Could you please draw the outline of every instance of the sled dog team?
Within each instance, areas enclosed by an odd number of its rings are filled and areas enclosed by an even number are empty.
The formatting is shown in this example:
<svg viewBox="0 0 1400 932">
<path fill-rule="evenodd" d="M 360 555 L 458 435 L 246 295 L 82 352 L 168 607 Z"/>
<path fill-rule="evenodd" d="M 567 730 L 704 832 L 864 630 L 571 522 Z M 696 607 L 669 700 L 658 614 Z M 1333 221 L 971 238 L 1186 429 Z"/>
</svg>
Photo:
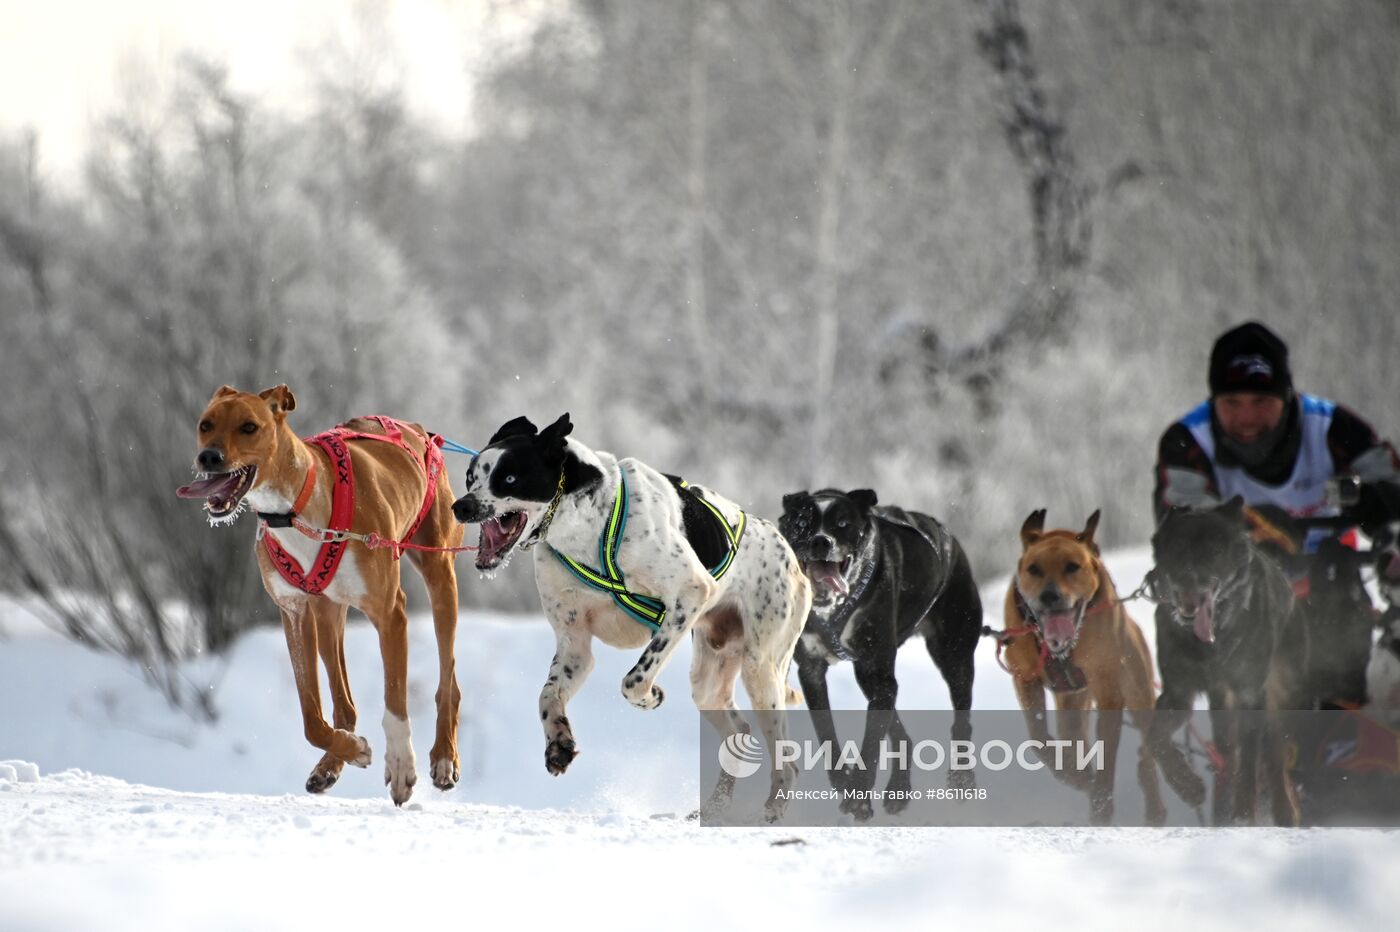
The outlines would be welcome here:
<svg viewBox="0 0 1400 932">
<path fill-rule="evenodd" d="M 1239 709 L 1308 709 L 1320 697 L 1307 691 L 1308 639 L 1297 623 L 1290 582 L 1250 538 L 1238 498 L 1216 509 L 1172 512 L 1153 535 L 1152 596 L 1173 608 L 1174 630 L 1160 633 L 1161 695 L 1154 695 L 1152 654 L 1099 556 L 1097 511 L 1078 529 L 1046 530 L 1044 510 L 1032 512 L 1020 532 L 1021 553 L 1005 598 L 1003 631 L 984 631 L 982 605 L 967 558 L 956 538 L 933 517 L 881 503 L 870 489 L 801 491 L 785 496 L 777 523 L 747 512 L 717 491 L 580 443 L 567 414 L 541 429 L 522 416 L 503 424 L 467 467 L 463 492 L 455 497 L 438 436 L 417 424 L 382 416 L 358 418 L 304 440 L 289 426 L 296 396 L 280 385 L 258 393 L 220 387 L 197 421 L 196 479 L 178 494 L 203 502 L 211 524 L 230 523 L 251 507 L 257 517 L 256 556 L 265 588 L 281 612 L 308 742 L 324 752 L 305 782 L 309 793 L 328 790 L 346 765 L 369 767 L 372 747 L 360 734 L 343 651 L 347 609 L 360 609 L 377 628 L 384 670 L 384 780 L 396 805 L 410 799 L 417 776 L 407 705 L 407 616 L 400 561 L 407 559 L 423 578 L 430 597 L 439 657 L 435 731 L 428 768 L 434 787 L 450 790 L 460 777 L 454 647 L 459 601 L 454 563 L 467 524 L 480 525 L 474 565 L 489 576 L 522 551 L 531 551 L 541 603 L 557 645 L 538 702 L 548 772 L 562 775 L 580 750 L 566 707 L 592 671 L 594 642 L 640 653 L 620 685 L 627 702 L 651 710 L 665 699 L 657 680 L 685 636 L 692 639 L 691 693 L 696 706 L 723 737 L 748 729 L 735 704 L 735 679 L 742 680 L 770 750 L 785 734 L 784 708 L 797 702 L 828 711 L 826 672 L 849 660 L 871 710 L 895 710 L 897 648 L 917 633 L 961 714 L 971 709 L 975 649 L 991 633 L 1030 726 L 1043 732 L 1047 688 L 1061 710 L 1126 710 L 1150 723 L 1138 769 L 1152 823 L 1166 818 L 1156 771 L 1189 803 L 1203 798 L 1204 788 L 1169 739 L 1200 693 Z M 1299 817 L 1278 735 L 1268 726 L 1239 734 L 1221 748 L 1237 777 L 1234 817 L 1252 819 L 1255 775 L 1269 784 L 1275 822 L 1295 825 Z M 1100 717 L 1108 765 L 1088 789 L 1096 819 L 1110 818 L 1119 721 Z M 766 814 L 777 820 L 796 774 L 791 764 L 773 770 Z M 722 777 L 705 807 L 721 811 L 733 791 L 733 778 Z M 317 661 L 325 666 L 331 696 L 330 722 L 322 706 Z M 1395 681 L 1400 663 L 1371 664 Z M 965 714 L 954 727 L 954 738 L 971 734 Z M 818 730 L 831 739 L 830 717 L 816 716 Z M 802 695 L 787 684 L 794 663 Z M 852 808 L 868 818 L 868 802 Z"/>
</svg>

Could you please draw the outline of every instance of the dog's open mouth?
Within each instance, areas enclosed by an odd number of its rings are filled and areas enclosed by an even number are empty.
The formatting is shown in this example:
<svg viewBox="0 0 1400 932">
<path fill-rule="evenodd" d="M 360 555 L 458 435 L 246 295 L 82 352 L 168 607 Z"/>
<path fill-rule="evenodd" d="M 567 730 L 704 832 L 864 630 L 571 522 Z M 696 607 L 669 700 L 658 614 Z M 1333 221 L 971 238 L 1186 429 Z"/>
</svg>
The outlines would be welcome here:
<svg viewBox="0 0 1400 932">
<path fill-rule="evenodd" d="M 1065 610 L 1042 613 L 1038 618 L 1041 629 L 1041 633 L 1046 645 L 1052 654 L 1058 657 L 1069 653 L 1076 645 L 1086 603 L 1081 602 Z"/>
<path fill-rule="evenodd" d="M 849 585 L 844 574 L 849 570 L 852 558 L 848 557 L 841 561 L 809 561 L 804 568 L 813 585 L 818 602 L 825 602 L 839 593 L 843 596 L 849 595 Z"/>
<path fill-rule="evenodd" d="M 244 498 L 253 486 L 256 478 L 257 466 L 245 465 L 223 473 L 211 474 L 200 474 L 193 482 L 176 490 L 177 496 L 187 499 L 203 499 L 210 519 L 231 519 L 240 513 Z"/>
<path fill-rule="evenodd" d="M 1198 639 L 1207 644 L 1213 644 L 1216 636 L 1215 623 L 1217 594 L 1214 589 L 1180 592 L 1175 601 L 1175 610 L 1179 619 L 1190 621 L 1194 633 Z"/>
<path fill-rule="evenodd" d="M 475 565 L 480 570 L 489 570 L 498 567 L 504 558 L 520 537 L 529 519 L 524 511 L 513 511 L 502 515 L 494 516 L 481 524 L 478 550 Z"/>
</svg>

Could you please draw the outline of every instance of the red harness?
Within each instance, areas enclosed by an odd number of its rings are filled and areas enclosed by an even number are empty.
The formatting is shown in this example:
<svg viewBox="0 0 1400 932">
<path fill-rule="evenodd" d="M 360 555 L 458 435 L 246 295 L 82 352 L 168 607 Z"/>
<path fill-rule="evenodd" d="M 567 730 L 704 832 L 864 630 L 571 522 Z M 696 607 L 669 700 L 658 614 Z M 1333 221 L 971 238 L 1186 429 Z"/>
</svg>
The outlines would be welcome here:
<svg viewBox="0 0 1400 932">
<path fill-rule="evenodd" d="M 354 480 L 348 440 L 373 440 L 391 443 L 409 453 L 422 469 L 426 480 L 424 500 L 416 517 L 405 535 L 391 545 L 395 560 L 422 524 L 435 499 L 437 479 L 443 467 L 442 438 L 430 432 L 425 436 L 412 426 L 392 418 L 375 415 L 360 419 L 377 421 L 384 430 L 383 434 L 356 431 L 340 426 L 304 440 L 322 448 L 330 458 L 334 473 L 331 514 L 327 529 L 331 534 L 326 536 L 309 572 L 304 569 L 263 527 L 262 541 L 266 553 L 285 581 L 308 594 L 320 594 L 331 584 L 349 540 L 335 537 L 334 532 L 350 532 L 354 503 Z M 314 487 L 316 469 L 314 460 L 293 512 L 300 512 Z M 405 441 L 404 432 L 412 433 L 426 446 L 422 456 Z"/>
<path fill-rule="evenodd" d="M 1018 613 L 1025 624 L 1020 627 L 1006 629 L 999 632 L 991 631 L 996 640 L 996 660 L 999 666 L 1008 673 L 1013 673 L 1003 659 L 1003 652 L 1013 639 L 1029 634 L 1036 637 L 1038 648 L 1038 662 L 1031 678 L 1038 678 L 1045 674 L 1051 658 L 1050 650 L 1041 633 L 1040 627 L 1034 620 L 1034 616 L 1018 590 L 1015 590 L 1015 602 Z M 1119 600 L 1113 599 L 1100 599 L 1097 593 L 1095 599 L 1086 607 L 1083 618 L 1087 620 L 1091 616 L 1109 609 Z"/>
</svg>

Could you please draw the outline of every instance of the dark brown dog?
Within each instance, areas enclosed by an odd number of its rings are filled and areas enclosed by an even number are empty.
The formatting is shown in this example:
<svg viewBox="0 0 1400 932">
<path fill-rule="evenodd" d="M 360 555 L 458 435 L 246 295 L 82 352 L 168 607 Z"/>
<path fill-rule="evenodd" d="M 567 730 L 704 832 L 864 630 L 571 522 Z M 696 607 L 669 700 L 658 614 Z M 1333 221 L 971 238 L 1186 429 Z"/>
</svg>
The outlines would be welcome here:
<svg viewBox="0 0 1400 932">
<path fill-rule="evenodd" d="M 196 469 L 204 475 L 179 491 L 182 497 L 203 499 L 212 524 L 231 523 L 250 504 L 261 516 L 257 557 L 264 585 L 281 612 L 308 741 L 325 753 L 306 782 L 307 791 L 320 794 L 336 782 L 345 763 L 367 767 L 372 756 L 368 740 L 355 734 L 356 713 L 347 678 L 344 651 L 344 629 L 348 607 L 360 608 L 378 630 L 385 677 L 386 784 L 396 805 L 409 799 L 417 777 L 407 709 L 407 612 L 396 547 L 369 545 L 368 536 L 438 548 L 459 547 L 464 531 L 452 516 L 452 494 L 446 470 L 429 468 L 437 454 L 431 436 L 419 425 L 378 418 L 356 419 L 327 434 L 339 438 L 338 454 L 298 437 L 286 423 L 297 402 L 287 386 L 280 385 L 255 395 L 226 386 L 217 391 L 198 421 Z M 440 664 L 435 742 L 429 755 L 433 782 L 441 790 L 451 789 L 460 777 L 456 739 L 460 693 L 455 677 L 454 640 L 459 605 L 453 557 L 450 553 L 409 551 L 408 555 L 426 583 L 433 610 Z M 329 552 L 325 541 L 310 538 L 305 528 L 331 529 L 334 498 L 353 483 L 347 526 L 353 535 Z M 324 720 L 318 678 L 317 653 L 326 666 L 333 702 L 334 728 Z"/>
<path fill-rule="evenodd" d="M 1096 510 L 1082 531 L 1059 530 L 1043 531 L 1046 511 L 1033 511 L 1021 528 L 1022 553 L 1005 601 L 1005 660 L 1033 737 L 1047 740 L 1045 689 L 1051 688 L 1059 711 L 1084 713 L 1091 707 L 1107 712 L 1132 711 L 1141 728 L 1145 712 L 1154 708 L 1152 661 L 1143 633 L 1125 610 L 1093 539 L 1100 516 Z M 1114 810 L 1112 792 L 1122 721 L 1122 715 L 1100 715 L 1097 736 L 1104 744 L 1106 766 L 1094 776 L 1090 788 L 1092 819 L 1100 824 L 1110 821 Z M 1138 761 L 1138 775 L 1147 803 L 1147 821 L 1162 825 L 1166 816 L 1153 757 L 1144 750 Z M 1076 740 L 1085 740 L 1086 715 L 1061 717 L 1076 734 L 1061 736 Z"/>
</svg>

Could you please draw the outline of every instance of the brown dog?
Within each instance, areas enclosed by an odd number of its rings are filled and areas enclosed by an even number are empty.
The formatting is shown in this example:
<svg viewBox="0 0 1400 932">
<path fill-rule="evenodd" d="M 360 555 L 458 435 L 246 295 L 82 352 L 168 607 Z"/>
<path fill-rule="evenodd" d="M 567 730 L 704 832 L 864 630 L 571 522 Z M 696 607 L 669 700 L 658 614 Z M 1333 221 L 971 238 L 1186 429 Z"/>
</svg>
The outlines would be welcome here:
<svg viewBox="0 0 1400 932">
<path fill-rule="evenodd" d="M 309 440 L 301 440 L 286 423 L 296 399 L 284 384 L 253 395 L 224 385 L 215 394 L 199 419 L 196 467 L 203 476 L 178 492 L 182 497 L 203 499 L 212 524 L 231 523 L 250 505 L 259 513 L 257 556 L 264 586 L 280 609 L 296 681 L 307 740 L 326 752 L 306 782 L 307 791 L 320 794 L 335 783 L 346 763 L 365 768 L 372 761 L 369 741 L 355 734 L 356 712 L 346 675 L 344 629 L 348 607 L 359 608 L 378 629 L 385 679 L 386 784 L 398 806 L 409 798 L 417 778 L 407 710 L 407 613 L 398 557 L 401 541 L 444 549 L 460 546 L 464 529 L 452 518 L 452 492 L 434 438 L 418 425 L 380 417 L 357 419 Z M 456 576 L 452 553 L 406 550 L 427 585 L 434 617 L 440 662 L 435 741 L 430 752 L 431 776 L 438 789 L 451 789 L 460 777 L 456 740 L 460 694 L 455 676 L 454 644 L 458 607 Z M 326 668 L 332 696 L 334 728 L 323 717 L 317 667 L 318 653 Z"/>
<path fill-rule="evenodd" d="M 1096 510 L 1082 531 L 1059 530 L 1043 531 L 1046 511 L 1033 511 L 1021 528 L 1022 553 L 1005 601 L 1005 659 L 1033 737 L 1049 738 L 1044 716 L 1046 687 L 1054 693 L 1057 710 L 1085 713 L 1092 706 L 1102 711 L 1134 710 L 1134 721 L 1145 730 L 1144 712 L 1154 708 L 1152 661 L 1143 633 L 1125 610 L 1093 539 L 1100 516 Z M 1093 821 L 1110 822 L 1113 810 L 1112 790 L 1123 716 L 1100 715 L 1097 736 L 1104 742 L 1105 768 L 1096 773 L 1089 788 Z M 1145 752 L 1139 756 L 1138 775 L 1147 803 L 1147 821 L 1161 825 L 1166 817 L 1153 757 Z M 1062 717 L 1076 733 L 1065 737 L 1084 740 L 1087 715 Z"/>
</svg>

